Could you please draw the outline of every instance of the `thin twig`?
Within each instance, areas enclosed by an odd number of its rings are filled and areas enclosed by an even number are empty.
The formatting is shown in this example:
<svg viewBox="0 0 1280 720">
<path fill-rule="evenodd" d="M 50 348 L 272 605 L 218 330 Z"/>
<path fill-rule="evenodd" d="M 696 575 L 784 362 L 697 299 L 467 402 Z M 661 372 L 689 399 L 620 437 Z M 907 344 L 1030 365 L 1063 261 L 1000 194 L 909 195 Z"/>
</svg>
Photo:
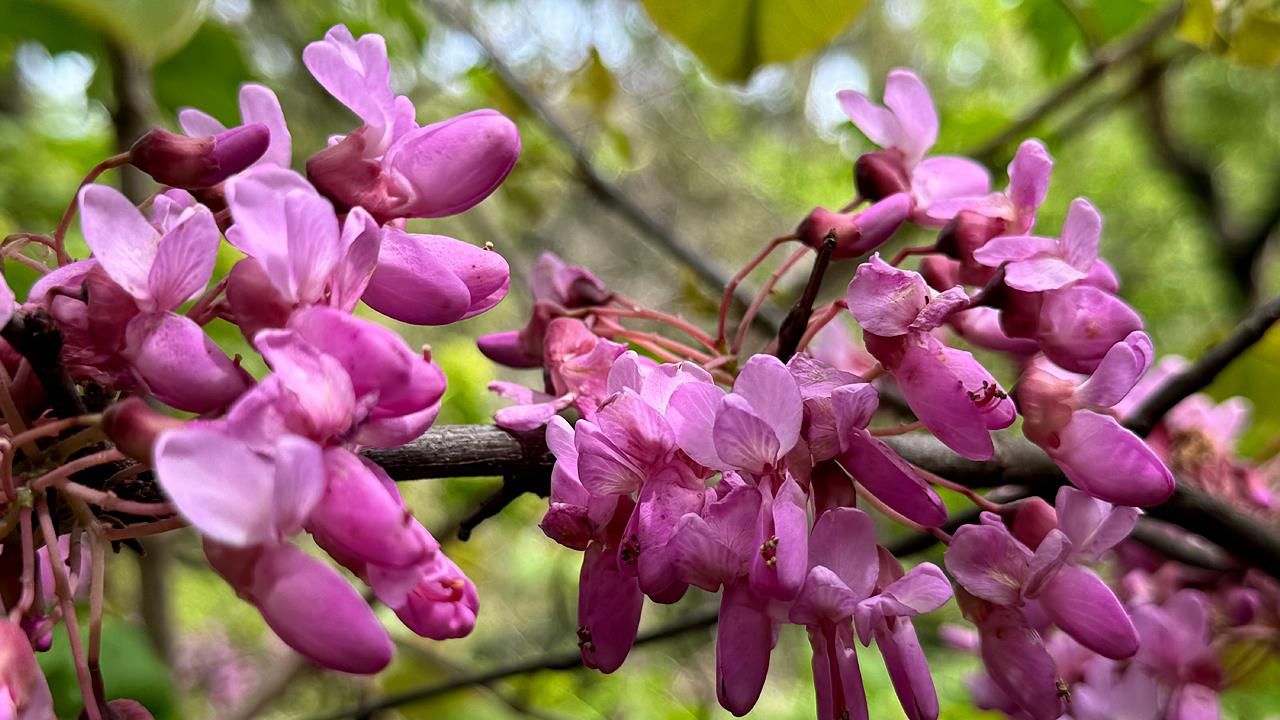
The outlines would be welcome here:
<svg viewBox="0 0 1280 720">
<path fill-rule="evenodd" d="M 1273 325 L 1280 320 L 1280 295 L 1261 305 L 1235 327 L 1226 339 L 1208 350 L 1186 369 L 1167 380 L 1132 411 L 1125 425 L 1141 436 L 1146 436 L 1164 416 L 1170 410 L 1183 399 L 1209 385 L 1223 369 L 1262 338 Z"/>
<path fill-rule="evenodd" d="M 813 306 L 837 245 L 835 231 L 831 230 L 824 239 L 822 246 L 817 251 L 813 267 L 808 280 L 800 298 L 785 318 L 778 334 L 778 347 L 774 354 L 785 364 L 796 352 L 808 326 L 813 310 Z"/>
</svg>

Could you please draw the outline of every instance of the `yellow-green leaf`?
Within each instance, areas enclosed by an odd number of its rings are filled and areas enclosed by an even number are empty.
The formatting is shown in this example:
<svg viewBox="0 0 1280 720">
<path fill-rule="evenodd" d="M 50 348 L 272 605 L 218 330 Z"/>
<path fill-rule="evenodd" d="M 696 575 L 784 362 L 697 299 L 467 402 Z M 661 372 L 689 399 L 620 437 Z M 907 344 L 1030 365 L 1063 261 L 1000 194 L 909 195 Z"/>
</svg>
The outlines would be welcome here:
<svg viewBox="0 0 1280 720">
<path fill-rule="evenodd" d="M 1212 0 L 1188 0 L 1176 34 L 1180 39 L 1204 48 L 1210 48 L 1213 42 L 1215 33 L 1215 12 Z"/>
<path fill-rule="evenodd" d="M 156 62 L 169 56 L 184 46 L 203 22 L 209 3 L 204 0 L 78 0 L 46 0 L 102 29 L 103 33 L 144 61 Z"/>
<path fill-rule="evenodd" d="M 1269 67 L 1280 63 L 1280 12 L 1262 7 L 1254 7 L 1246 11 L 1239 26 L 1232 36 L 1226 58 L 1242 64 L 1263 67 Z"/>
<path fill-rule="evenodd" d="M 696 2 L 685 0 L 643 0 L 643 5 L 656 25 L 684 45 L 704 63 L 710 73 L 724 80 L 743 83 L 756 68 L 762 65 L 793 60 L 825 45 L 855 19 L 865 5 L 865 0 L 703 0 Z"/>
</svg>

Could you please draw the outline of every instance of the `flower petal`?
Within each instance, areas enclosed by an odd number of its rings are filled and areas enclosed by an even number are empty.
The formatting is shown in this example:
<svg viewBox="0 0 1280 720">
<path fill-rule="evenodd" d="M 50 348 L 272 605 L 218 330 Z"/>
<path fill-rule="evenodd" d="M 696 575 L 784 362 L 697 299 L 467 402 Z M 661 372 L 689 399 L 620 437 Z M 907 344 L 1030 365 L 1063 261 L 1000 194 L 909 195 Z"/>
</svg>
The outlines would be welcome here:
<svg viewBox="0 0 1280 720">
<path fill-rule="evenodd" d="M 158 399 L 174 408 L 199 413 L 209 412 L 226 406 L 248 389 L 251 378 L 194 322 L 185 316 L 168 313 L 151 313 L 133 317 L 126 329 L 126 345 L 123 353 L 135 372 Z"/>
<path fill-rule="evenodd" d="M 990 267 L 998 267 L 1001 263 L 1027 260 L 1037 255 L 1051 253 L 1056 250 L 1057 244 L 1054 239 L 1040 236 L 1005 236 L 993 238 L 975 250 L 973 255 L 978 262 Z"/>
<path fill-rule="evenodd" d="M 876 254 L 867 262 L 860 265 L 848 288 L 847 299 L 849 311 L 866 331 L 885 337 L 902 336 L 929 300 L 929 292 L 924 279 L 917 273 L 900 270 L 887 264 Z"/>
<path fill-rule="evenodd" d="M 155 257 L 148 275 L 147 290 L 154 304 L 152 310 L 171 311 L 203 292 L 213 272 L 221 235 L 210 211 L 202 205 L 197 205 L 160 239 Z"/>
<path fill-rule="evenodd" d="M 1043 203 L 1047 193 L 1053 161 L 1044 145 L 1039 140 L 1031 139 L 1025 141 L 1020 145 L 1014 158 L 1008 167 L 1009 183 L 1007 195 L 1021 214 L 1030 213 L 1033 220 L 1035 210 Z"/>
<path fill-rule="evenodd" d="M 865 136 L 880 147 L 888 148 L 897 146 L 903 134 L 903 129 L 893 112 L 872 102 L 864 94 L 851 90 L 837 92 L 837 98 L 844 112 Z"/>
<path fill-rule="evenodd" d="M 959 584 L 971 594 L 1000 606 L 1011 606 L 1019 603 L 1022 586 L 1029 570 L 1030 553 L 1015 540 L 1006 529 L 983 525 L 965 525 L 957 530 L 944 556 L 946 568 Z"/>
<path fill-rule="evenodd" d="M 148 298 L 148 277 L 155 259 L 160 238 L 157 232 L 146 220 L 130 200 L 117 190 L 105 185 L 91 184 L 85 186 L 78 195 L 82 231 L 86 242 L 98 262 L 111 278 L 135 298 Z"/>
<path fill-rule="evenodd" d="M 716 643 L 717 698 L 722 706 L 736 716 L 745 715 L 753 708 L 763 688 L 767 673 L 776 630 L 775 624 L 767 611 L 764 601 L 752 593 L 745 582 L 726 587 L 721 601 Z"/>
<path fill-rule="evenodd" d="M 241 547 L 274 540 L 274 471 L 269 461 L 252 451 L 242 442 L 207 428 L 185 428 L 162 434 L 155 446 L 154 459 L 157 476 L 161 486 L 183 515 L 205 536 L 224 544 Z"/>
<path fill-rule="evenodd" d="M 696 462 L 710 468 L 720 469 L 724 464 L 717 452 L 713 429 L 716 421 L 716 413 L 725 395 L 724 391 L 710 383 L 693 382 L 682 385 L 672 393 L 666 417 L 673 430 L 676 441 L 680 448 Z"/>
<path fill-rule="evenodd" d="M 1091 377 L 1076 390 L 1076 401 L 1085 407 L 1104 408 L 1116 405 L 1129 393 L 1149 368 L 1154 358 L 1154 348 L 1149 336 L 1143 331 L 1135 331 L 1108 350 Z"/>
<path fill-rule="evenodd" d="M 269 146 L 258 162 L 274 164 L 287 169 L 291 163 L 291 137 L 278 99 L 273 91 L 263 85 L 255 83 L 247 83 L 241 86 L 238 97 L 242 118 L 245 124 L 259 123 L 267 127 L 270 134 Z"/>
<path fill-rule="evenodd" d="M 1070 205 L 1063 227 L 1060 242 L 1063 259 L 1079 271 L 1087 273 L 1098 259 L 1098 246 L 1102 229 L 1102 217 L 1094 206 L 1085 198 L 1076 198 Z"/>
<path fill-rule="evenodd" d="M 1115 418 L 1083 410 L 1074 412 L 1071 420 L 1059 433 L 1059 446 L 1046 449 L 1074 485 L 1096 498 L 1119 505 L 1146 507 L 1162 504 L 1173 494 L 1175 481 L 1170 471 L 1149 446 L 1130 431 L 1121 426 Z"/>
<path fill-rule="evenodd" d="M 938 117 L 927 88 L 914 72 L 904 69 L 894 69 L 888 74 L 884 92 L 885 105 L 893 112 L 902 130 L 901 149 L 907 157 L 908 166 L 915 166 L 936 141 L 938 132 Z"/>
</svg>

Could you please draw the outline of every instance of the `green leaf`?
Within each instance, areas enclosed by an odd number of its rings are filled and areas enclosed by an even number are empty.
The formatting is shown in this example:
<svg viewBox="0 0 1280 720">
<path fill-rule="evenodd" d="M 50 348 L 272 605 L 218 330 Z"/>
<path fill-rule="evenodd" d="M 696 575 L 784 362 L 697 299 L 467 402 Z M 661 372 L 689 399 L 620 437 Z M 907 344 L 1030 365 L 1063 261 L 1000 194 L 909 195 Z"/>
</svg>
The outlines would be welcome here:
<svg viewBox="0 0 1280 720">
<path fill-rule="evenodd" d="M 1216 53 L 1233 62 L 1256 67 L 1269 67 L 1280 65 L 1280 3 L 1275 0 L 1250 0 L 1222 5 L 1215 4 L 1212 0 L 1190 0 L 1178 29 L 1178 38 Z"/>
<path fill-rule="evenodd" d="M 0 3 L 0 50 L 6 50 L 24 41 L 34 41 L 40 43 L 52 54 L 69 51 L 76 51 L 91 55 L 101 55 L 103 50 L 101 37 L 94 31 L 94 27 L 72 13 L 68 13 L 41 0 L 8 0 Z"/>
<path fill-rule="evenodd" d="M 1208 49 L 1213 43 L 1215 36 L 1215 13 L 1212 0 L 1189 0 L 1177 30 L 1177 37 L 1186 42 Z"/>
<path fill-rule="evenodd" d="M 185 45 L 202 23 L 209 3 L 204 0 L 111 0 L 107 3 L 100 0 L 46 0 L 47 4 L 56 5 L 94 26 L 143 60 L 156 62 L 169 56 Z"/>
<path fill-rule="evenodd" d="M 697 2 L 685 0 L 641 0 L 650 17 L 659 28 L 683 44 L 704 63 L 709 72 L 721 79 L 739 83 L 745 82 L 754 70 L 761 65 L 791 61 L 825 45 L 856 18 L 865 5 L 865 0 L 708 0 Z"/>
<path fill-rule="evenodd" d="M 1229 41 L 1229 48 L 1225 55 L 1227 59 L 1243 64 L 1260 67 L 1269 67 L 1280 64 L 1280 12 L 1255 5 L 1247 9 L 1239 26 Z"/>
<path fill-rule="evenodd" d="M 189 43 L 177 53 L 157 66 L 154 71 L 155 95 L 158 105 L 171 111 L 184 107 L 196 107 L 212 115 L 228 127 L 240 124 L 237 95 L 240 84 L 252 78 L 252 73 L 234 36 L 223 27 L 206 24 L 194 35 Z"/>
</svg>

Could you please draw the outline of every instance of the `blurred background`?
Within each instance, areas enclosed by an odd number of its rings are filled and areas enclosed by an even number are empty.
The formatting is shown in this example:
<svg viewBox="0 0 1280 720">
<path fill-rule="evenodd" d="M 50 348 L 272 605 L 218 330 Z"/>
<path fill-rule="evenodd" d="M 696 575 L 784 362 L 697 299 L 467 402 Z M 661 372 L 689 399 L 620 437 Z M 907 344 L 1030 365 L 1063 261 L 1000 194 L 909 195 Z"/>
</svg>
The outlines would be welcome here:
<svg viewBox="0 0 1280 720">
<path fill-rule="evenodd" d="M 1193 356 L 1222 336 L 1253 302 L 1280 289 L 1273 239 L 1280 214 L 1280 6 L 1271 0 L 1191 0 L 1185 8 L 1154 0 L 526 0 L 5 0 L 0 3 L 0 232 L 46 232 L 55 225 L 85 171 L 156 123 L 173 127 L 177 109 L 195 106 L 237 125 L 236 88 L 244 81 L 262 81 L 279 93 L 293 136 L 295 165 L 358 121 L 314 83 L 300 62 L 301 49 L 336 23 L 387 37 L 395 90 L 413 99 L 421 124 L 479 107 L 495 107 L 517 120 L 525 149 L 510 179 L 487 201 L 460 217 L 416 223 L 412 229 L 495 245 L 514 269 L 510 298 L 485 316 L 444 328 L 399 328 L 412 344 L 428 343 L 451 381 L 440 423 L 486 422 L 497 404 L 484 390 L 490 378 L 527 379 L 490 365 L 473 347 L 476 334 L 522 325 L 531 304 L 523 274 L 544 249 L 591 268 L 615 290 L 704 321 L 713 314 L 720 295 L 670 247 L 673 242 L 704 263 L 731 274 L 769 238 L 790 231 L 814 205 L 838 208 L 852 196 L 852 160 L 871 147 L 839 111 L 835 91 L 855 88 L 878 99 L 888 69 L 911 66 L 930 86 L 942 118 L 939 152 L 970 154 L 990 166 L 997 189 L 1016 144 L 1028 135 L 1043 139 L 1058 162 L 1038 228 L 1055 235 L 1069 200 L 1086 194 L 1106 216 L 1102 250 L 1122 278 L 1121 294 L 1144 315 L 1160 352 Z M 429 687 L 547 654 L 573 654 L 578 554 L 559 548 L 535 527 L 545 502 L 527 495 L 458 543 L 456 525 L 501 484 L 497 478 L 406 483 L 402 487 L 414 508 L 480 589 L 480 623 L 471 638 L 437 644 L 400 632 L 396 663 L 376 678 L 352 678 L 312 670 L 270 635 L 254 610 L 204 567 L 195 535 L 182 533 L 148 544 L 145 558 L 126 550 L 111 564 L 104 663 L 109 695 L 139 698 L 161 718 L 317 718 L 400 690 Z M 706 718 L 727 716 L 715 702 L 713 633 L 705 629 L 639 647 L 613 677 L 581 670 L 532 672 L 443 694 L 376 715 L 409 718 Z M 1244 451 L 1270 455 L 1280 422 L 1280 336 L 1273 332 L 1212 387 L 1215 396 L 1246 395 L 1256 408 Z M 807 644 L 799 628 L 786 627 L 756 718 L 810 718 L 814 713 Z M 935 646 L 938 621 L 959 619 L 953 605 L 917 625 L 927 643 L 946 718 L 986 717 L 969 706 L 963 679 L 973 660 Z M 1260 718 L 1280 707 L 1280 665 L 1272 661 L 1226 697 L 1230 717 Z M 874 718 L 903 717 L 874 650 L 861 655 Z M 63 712 L 73 713 L 79 702 L 59 630 L 59 646 L 42 658 Z M 642 629 L 661 626 L 716 602 L 696 591 L 675 607 L 647 607 Z M 776 307 L 787 307 L 807 274 L 803 268 L 783 281 Z M 22 298 L 35 276 L 12 263 L 5 275 Z M 838 294 L 853 267 L 834 268 L 823 293 Z M 230 353 L 247 348 L 226 326 L 213 330 Z M 109 176 L 141 197 L 151 191 L 140 178 Z M 925 237 L 904 232 L 894 244 L 920 244 Z"/>
</svg>

